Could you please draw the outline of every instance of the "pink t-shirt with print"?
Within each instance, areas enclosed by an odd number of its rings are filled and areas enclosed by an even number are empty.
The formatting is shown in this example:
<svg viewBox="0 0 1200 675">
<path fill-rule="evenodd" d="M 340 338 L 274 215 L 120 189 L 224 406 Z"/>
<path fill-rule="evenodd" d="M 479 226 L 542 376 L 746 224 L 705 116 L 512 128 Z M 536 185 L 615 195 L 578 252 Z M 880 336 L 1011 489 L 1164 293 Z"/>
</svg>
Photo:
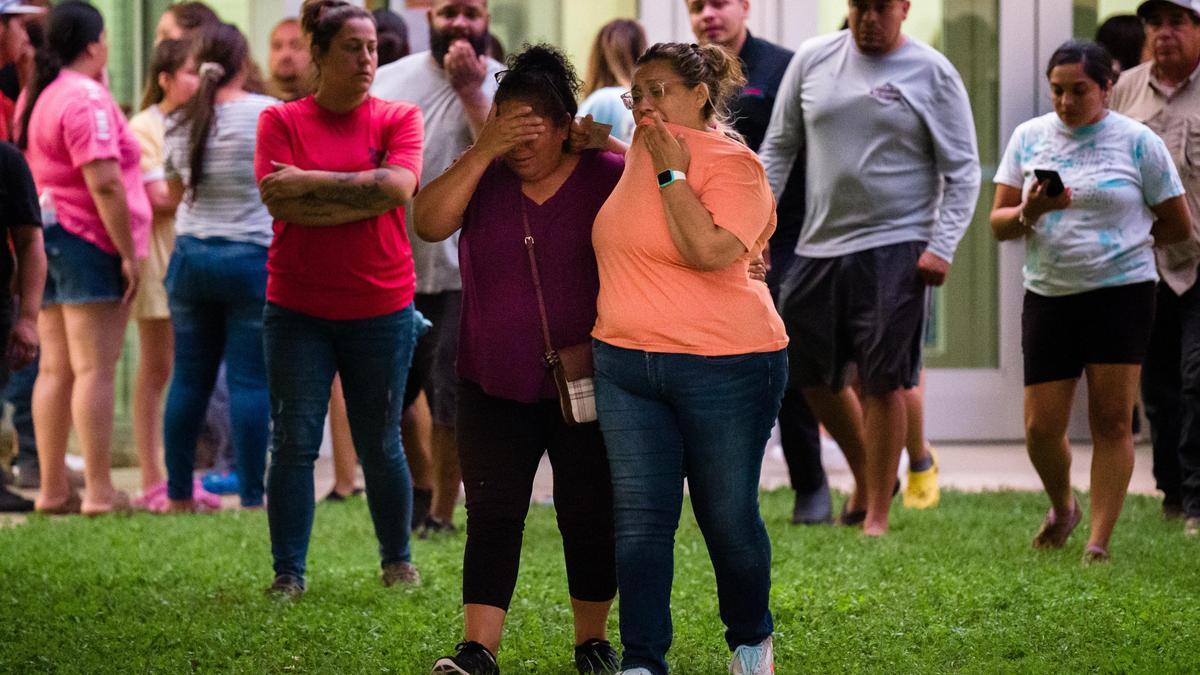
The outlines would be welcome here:
<svg viewBox="0 0 1200 675">
<path fill-rule="evenodd" d="M 96 160 L 115 159 L 119 162 L 130 213 L 130 226 L 137 257 L 148 255 L 148 243 L 152 213 L 140 170 L 140 147 L 123 114 L 105 87 L 98 82 L 78 72 L 64 69 L 56 80 L 45 89 L 35 103 L 29 125 L 26 156 L 43 202 L 48 191 L 59 224 L 65 229 L 111 254 L 117 254 L 86 184 L 81 167 Z M 23 93 L 18 109 L 23 109 L 25 102 Z"/>
</svg>

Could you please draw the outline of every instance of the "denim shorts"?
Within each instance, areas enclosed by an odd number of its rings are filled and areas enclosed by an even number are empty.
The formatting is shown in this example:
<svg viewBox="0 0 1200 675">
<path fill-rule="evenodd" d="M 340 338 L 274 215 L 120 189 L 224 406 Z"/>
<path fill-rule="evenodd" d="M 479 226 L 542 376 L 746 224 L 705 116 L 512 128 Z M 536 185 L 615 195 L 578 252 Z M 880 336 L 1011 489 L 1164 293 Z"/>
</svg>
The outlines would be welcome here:
<svg viewBox="0 0 1200 675">
<path fill-rule="evenodd" d="M 123 297 L 124 282 L 121 275 L 119 256 L 108 253 L 57 224 L 45 226 L 44 235 L 44 244 L 47 260 L 47 277 L 43 298 L 43 306 L 118 301 Z"/>
</svg>

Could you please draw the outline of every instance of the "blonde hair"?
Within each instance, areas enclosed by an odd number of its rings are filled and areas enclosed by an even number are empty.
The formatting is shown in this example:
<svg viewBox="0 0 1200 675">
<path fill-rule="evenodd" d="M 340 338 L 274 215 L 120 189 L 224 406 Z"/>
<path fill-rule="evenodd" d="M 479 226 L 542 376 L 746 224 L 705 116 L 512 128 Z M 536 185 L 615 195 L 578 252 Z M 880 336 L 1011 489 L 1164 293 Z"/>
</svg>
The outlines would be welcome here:
<svg viewBox="0 0 1200 675">
<path fill-rule="evenodd" d="M 603 26 L 598 33 L 593 45 L 588 64 L 583 91 L 585 97 L 604 87 L 619 86 L 629 86 L 638 57 L 646 50 L 647 40 L 644 30 L 639 22 L 631 19 L 616 19 Z"/>
</svg>

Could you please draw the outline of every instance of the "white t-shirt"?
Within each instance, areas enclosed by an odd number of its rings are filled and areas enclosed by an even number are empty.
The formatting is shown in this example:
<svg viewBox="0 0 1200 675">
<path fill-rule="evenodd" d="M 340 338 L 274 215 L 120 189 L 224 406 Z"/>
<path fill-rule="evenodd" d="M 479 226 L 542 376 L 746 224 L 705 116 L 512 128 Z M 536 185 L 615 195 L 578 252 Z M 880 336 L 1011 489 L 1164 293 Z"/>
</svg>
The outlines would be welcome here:
<svg viewBox="0 0 1200 675">
<path fill-rule="evenodd" d="M 370 93 L 381 99 L 406 101 L 419 105 L 424 117 L 425 140 L 422 173 L 422 180 L 427 183 L 439 177 L 474 141 L 466 111 L 448 76 L 433 58 L 431 52 L 425 51 L 405 57 L 378 70 Z M 408 225 L 416 276 L 416 293 L 428 294 L 460 290 L 462 286 L 459 269 L 458 250 L 459 232 L 440 242 L 428 243 L 417 237 L 412 208 L 407 210 L 409 220 Z M 483 92 L 489 100 L 493 98 L 498 85 L 493 76 L 505 66 L 488 58 L 486 76 L 482 85 Z"/>
<path fill-rule="evenodd" d="M 1026 195 L 1034 182 L 1034 169 L 1056 170 L 1073 195 L 1070 208 L 1042 215 L 1025 241 L 1024 287 L 1043 296 L 1063 296 L 1101 288 L 1158 280 L 1150 228 L 1155 218 L 1150 208 L 1185 192 L 1165 143 L 1148 127 L 1111 110 L 1099 123 L 1072 130 L 1053 112 L 1025 122 L 1015 130 L 999 166 L 994 182 L 1022 189 Z"/>
</svg>

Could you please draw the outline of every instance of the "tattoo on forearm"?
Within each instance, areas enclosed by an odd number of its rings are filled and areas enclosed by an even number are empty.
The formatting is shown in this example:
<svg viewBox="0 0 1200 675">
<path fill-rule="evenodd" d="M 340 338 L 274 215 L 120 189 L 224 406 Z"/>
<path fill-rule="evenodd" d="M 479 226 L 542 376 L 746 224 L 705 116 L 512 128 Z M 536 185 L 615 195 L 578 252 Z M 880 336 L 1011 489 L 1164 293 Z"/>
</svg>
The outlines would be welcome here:
<svg viewBox="0 0 1200 675">
<path fill-rule="evenodd" d="M 359 173 L 342 173 L 336 175 L 336 184 L 323 186 L 313 191 L 309 196 L 322 200 L 338 202 L 360 208 L 379 209 L 389 205 L 392 199 L 384 187 L 388 177 L 388 170 L 382 168 L 375 169 L 367 182 L 356 182 L 362 180 Z"/>
</svg>

